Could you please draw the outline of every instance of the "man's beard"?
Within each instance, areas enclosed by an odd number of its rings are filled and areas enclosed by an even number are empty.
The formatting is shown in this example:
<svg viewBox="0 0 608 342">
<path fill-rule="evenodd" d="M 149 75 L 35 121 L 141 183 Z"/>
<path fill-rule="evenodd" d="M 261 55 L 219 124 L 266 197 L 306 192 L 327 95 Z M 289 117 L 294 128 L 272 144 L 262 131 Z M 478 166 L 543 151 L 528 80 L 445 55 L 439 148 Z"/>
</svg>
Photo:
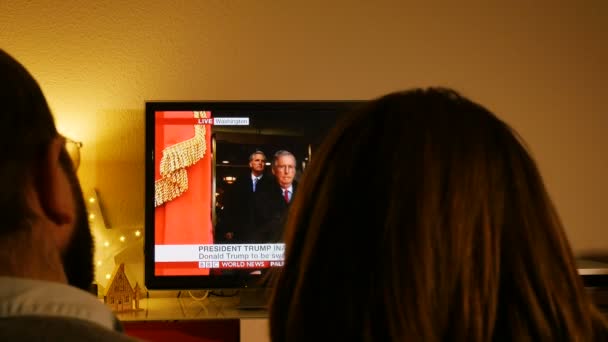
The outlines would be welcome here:
<svg viewBox="0 0 608 342">
<path fill-rule="evenodd" d="M 90 230 L 85 202 L 76 174 L 71 168 L 66 168 L 66 172 L 72 187 L 72 191 L 74 195 L 74 201 L 76 209 L 76 217 L 74 229 L 71 239 L 63 255 L 63 264 L 68 283 L 71 285 L 84 290 L 89 291 L 94 278 L 93 253 L 93 238 Z"/>
</svg>

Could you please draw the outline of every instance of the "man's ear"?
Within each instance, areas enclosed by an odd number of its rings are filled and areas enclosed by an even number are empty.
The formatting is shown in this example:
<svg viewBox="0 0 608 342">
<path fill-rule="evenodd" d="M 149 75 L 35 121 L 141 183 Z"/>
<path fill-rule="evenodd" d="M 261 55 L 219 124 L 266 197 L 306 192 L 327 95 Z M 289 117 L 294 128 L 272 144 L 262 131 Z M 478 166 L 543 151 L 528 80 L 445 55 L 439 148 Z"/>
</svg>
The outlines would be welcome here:
<svg viewBox="0 0 608 342">
<path fill-rule="evenodd" d="M 67 153 L 64 151 L 65 145 L 65 140 L 61 137 L 55 137 L 45 150 L 39 166 L 35 173 L 36 175 L 35 181 L 38 198 L 41 207 L 46 217 L 57 225 L 71 225 L 75 219 L 75 210 L 71 186 L 66 172 L 69 172 L 61 162 L 62 153 Z"/>
</svg>

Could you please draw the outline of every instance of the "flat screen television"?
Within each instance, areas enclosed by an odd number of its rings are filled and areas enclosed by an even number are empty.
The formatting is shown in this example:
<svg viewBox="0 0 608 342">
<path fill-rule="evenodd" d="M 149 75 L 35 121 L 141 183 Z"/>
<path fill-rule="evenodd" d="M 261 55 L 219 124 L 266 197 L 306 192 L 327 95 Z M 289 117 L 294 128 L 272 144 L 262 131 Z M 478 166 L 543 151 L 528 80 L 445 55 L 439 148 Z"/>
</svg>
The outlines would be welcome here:
<svg viewBox="0 0 608 342">
<path fill-rule="evenodd" d="M 360 105 L 358 101 L 151 101 L 145 104 L 146 145 L 145 230 L 145 281 L 148 289 L 237 289 L 263 287 L 261 280 L 266 272 L 283 264 L 282 226 L 293 195 L 302 190 L 296 185 L 310 163 L 314 163 L 315 153 L 329 130 L 340 117 Z M 273 157 L 278 153 L 277 161 L 275 166 Z"/>
</svg>

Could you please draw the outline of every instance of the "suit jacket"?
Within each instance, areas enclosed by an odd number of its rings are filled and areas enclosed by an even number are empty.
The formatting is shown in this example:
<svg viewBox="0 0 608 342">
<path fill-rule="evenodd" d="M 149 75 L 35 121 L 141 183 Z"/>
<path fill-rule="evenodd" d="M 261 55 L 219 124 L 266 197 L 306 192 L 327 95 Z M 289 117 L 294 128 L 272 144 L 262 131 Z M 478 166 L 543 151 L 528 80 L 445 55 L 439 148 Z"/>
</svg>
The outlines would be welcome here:
<svg viewBox="0 0 608 342">
<path fill-rule="evenodd" d="M 298 183 L 294 180 L 292 187 L 292 195 L 289 205 L 284 198 L 283 191 L 275 180 L 272 184 L 257 194 L 255 215 L 256 229 L 252 230 L 248 240 L 253 243 L 270 243 L 282 241 L 283 237 L 284 226 L 289 208 L 297 191 Z"/>
<path fill-rule="evenodd" d="M 231 186 L 225 197 L 223 213 L 222 214 L 222 222 L 218 224 L 216 238 L 217 242 L 238 243 L 248 242 L 248 236 L 250 231 L 255 229 L 255 210 L 256 194 L 262 192 L 273 183 L 273 176 L 265 173 L 259 180 L 256 185 L 256 192 L 253 191 L 253 183 L 251 177 L 251 173 L 248 173 L 240 177 Z M 224 240 L 224 235 L 229 232 L 234 234 L 233 239 L 228 241 Z"/>
</svg>

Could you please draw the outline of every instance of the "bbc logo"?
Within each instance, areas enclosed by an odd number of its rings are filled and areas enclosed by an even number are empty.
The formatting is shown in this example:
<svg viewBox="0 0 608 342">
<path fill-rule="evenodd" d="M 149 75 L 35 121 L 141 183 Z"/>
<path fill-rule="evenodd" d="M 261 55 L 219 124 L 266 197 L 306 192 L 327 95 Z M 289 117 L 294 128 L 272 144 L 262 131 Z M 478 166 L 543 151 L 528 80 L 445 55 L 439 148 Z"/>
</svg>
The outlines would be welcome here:
<svg viewBox="0 0 608 342">
<path fill-rule="evenodd" d="M 219 268 L 219 262 L 215 261 L 199 261 L 199 268 Z"/>
</svg>

